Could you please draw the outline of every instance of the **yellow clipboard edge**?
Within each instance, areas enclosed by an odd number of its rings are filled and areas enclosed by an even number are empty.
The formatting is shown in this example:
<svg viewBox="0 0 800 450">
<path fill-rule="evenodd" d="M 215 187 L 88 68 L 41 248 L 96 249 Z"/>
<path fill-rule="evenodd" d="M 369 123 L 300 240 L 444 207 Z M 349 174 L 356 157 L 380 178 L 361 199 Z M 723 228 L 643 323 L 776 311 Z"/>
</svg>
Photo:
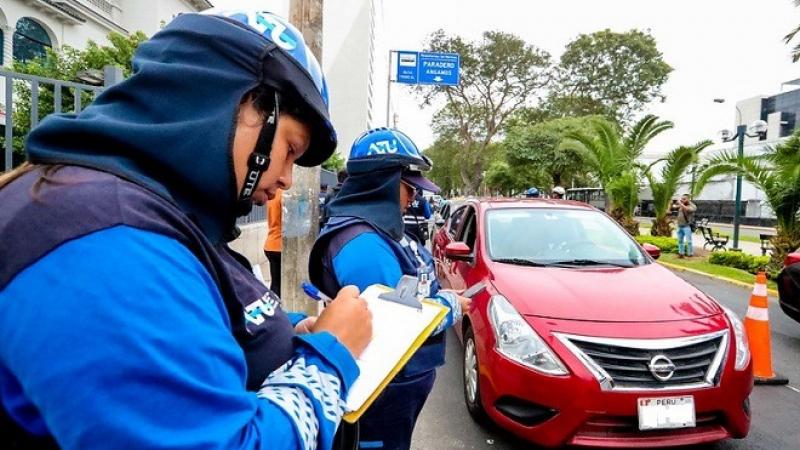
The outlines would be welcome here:
<svg viewBox="0 0 800 450">
<path fill-rule="evenodd" d="M 371 395 L 358 410 L 348 413 L 343 416 L 343 420 L 351 424 L 356 422 L 366 411 L 382 392 L 391 381 L 400 371 L 445 317 L 449 309 L 442 305 L 429 300 L 423 300 L 423 302 L 439 309 L 439 311 L 429 326 L 425 328 L 413 343 L 409 349 L 398 362 L 392 370 Z"/>
</svg>

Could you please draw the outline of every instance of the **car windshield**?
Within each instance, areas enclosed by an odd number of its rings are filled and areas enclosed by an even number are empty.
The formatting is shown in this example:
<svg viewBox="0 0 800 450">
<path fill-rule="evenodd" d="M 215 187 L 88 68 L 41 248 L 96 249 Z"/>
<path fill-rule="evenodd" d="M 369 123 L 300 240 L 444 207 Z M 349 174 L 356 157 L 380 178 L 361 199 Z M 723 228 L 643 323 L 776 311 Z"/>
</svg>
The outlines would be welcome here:
<svg viewBox="0 0 800 450">
<path fill-rule="evenodd" d="M 604 265 L 629 267 L 646 263 L 647 259 L 638 245 L 609 218 L 601 212 L 588 210 L 527 208 L 508 208 L 488 211 L 486 219 L 487 227 L 487 249 L 492 260 L 513 264 L 535 266 L 599 266 Z"/>
</svg>

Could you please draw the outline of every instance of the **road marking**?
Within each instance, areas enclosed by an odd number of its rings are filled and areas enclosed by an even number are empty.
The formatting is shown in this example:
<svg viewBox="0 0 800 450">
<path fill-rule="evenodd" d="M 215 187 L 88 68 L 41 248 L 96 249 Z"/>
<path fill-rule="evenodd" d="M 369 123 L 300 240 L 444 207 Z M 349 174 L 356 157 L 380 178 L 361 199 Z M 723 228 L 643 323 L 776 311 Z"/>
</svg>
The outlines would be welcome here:
<svg viewBox="0 0 800 450">
<path fill-rule="evenodd" d="M 800 394 L 800 389 L 797 388 L 790 385 L 787 385 L 786 387 L 795 392 L 799 394 Z"/>
</svg>

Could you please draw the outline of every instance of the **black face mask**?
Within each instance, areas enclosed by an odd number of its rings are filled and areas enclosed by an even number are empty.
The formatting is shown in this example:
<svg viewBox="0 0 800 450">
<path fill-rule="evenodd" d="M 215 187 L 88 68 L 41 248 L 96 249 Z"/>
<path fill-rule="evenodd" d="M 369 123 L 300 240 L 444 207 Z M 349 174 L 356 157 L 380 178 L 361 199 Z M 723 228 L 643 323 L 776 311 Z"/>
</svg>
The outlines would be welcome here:
<svg viewBox="0 0 800 450">
<path fill-rule="evenodd" d="M 280 110 L 279 105 L 279 98 L 277 93 L 273 93 L 273 102 L 271 106 L 271 112 L 263 125 L 254 149 L 248 160 L 248 169 L 245 176 L 243 185 L 233 210 L 237 216 L 243 216 L 248 214 L 252 209 L 252 194 L 256 188 L 259 182 L 261 177 L 268 167 L 270 162 L 270 154 L 277 128 Z"/>
</svg>

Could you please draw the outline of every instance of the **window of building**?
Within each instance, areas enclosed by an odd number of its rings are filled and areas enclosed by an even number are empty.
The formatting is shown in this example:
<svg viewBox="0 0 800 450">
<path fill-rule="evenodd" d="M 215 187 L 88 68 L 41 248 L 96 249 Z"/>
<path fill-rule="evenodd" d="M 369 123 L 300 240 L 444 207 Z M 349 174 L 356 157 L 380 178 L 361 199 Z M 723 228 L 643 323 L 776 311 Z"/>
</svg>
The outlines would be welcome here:
<svg viewBox="0 0 800 450">
<path fill-rule="evenodd" d="M 5 59 L 4 58 L 4 47 L 5 39 L 4 32 L 2 28 L 0 28 L 0 65 L 1 67 L 4 63 Z"/>
<path fill-rule="evenodd" d="M 13 38 L 13 58 L 22 61 L 27 61 L 39 57 L 46 56 L 46 48 L 52 48 L 52 41 L 42 25 L 30 18 L 24 17 L 17 22 Z"/>
</svg>

